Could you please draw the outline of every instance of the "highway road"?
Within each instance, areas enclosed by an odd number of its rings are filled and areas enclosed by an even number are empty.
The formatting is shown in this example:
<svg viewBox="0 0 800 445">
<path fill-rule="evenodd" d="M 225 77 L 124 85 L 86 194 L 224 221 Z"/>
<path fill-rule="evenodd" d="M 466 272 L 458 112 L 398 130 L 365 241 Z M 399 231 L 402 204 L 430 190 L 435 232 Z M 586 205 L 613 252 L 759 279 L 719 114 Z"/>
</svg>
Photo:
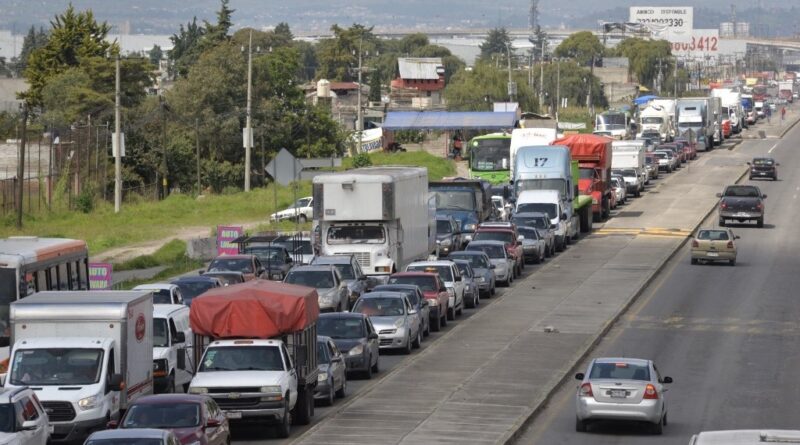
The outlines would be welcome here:
<svg viewBox="0 0 800 445">
<path fill-rule="evenodd" d="M 583 372 L 591 357 L 624 356 L 654 359 L 663 374 L 674 378 L 668 392 L 669 423 L 661 437 L 647 437 L 647 429 L 636 425 L 614 422 L 600 422 L 591 426 L 588 433 L 575 433 L 575 380 L 566 381 L 516 442 L 520 444 L 567 445 L 572 444 L 687 444 L 692 434 L 705 430 L 754 428 L 798 428 L 797 413 L 800 408 L 800 386 L 797 381 L 800 358 L 798 351 L 800 303 L 797 290 L 800 286 L 800 240 L 797 236 L 800 156 L 796 151 L 800 138 L 800 129 L 796 128 L 774 144 L 744 144 L 736 150 L 753 155 L 771 155 L 780 162 L 779 181 L 742 181 L 758 185 L 768 196 L 764 229 L 748 225 L 730 224 L 735 233 L 741 236 L 737 246 L 739 253 L 737 265 L 690 265 L 688 245 L 669 262 L 667 266 L 576 371 Z M 706 222 L 706 226 L 716 225 L 716 211 Z"/>
</svg>

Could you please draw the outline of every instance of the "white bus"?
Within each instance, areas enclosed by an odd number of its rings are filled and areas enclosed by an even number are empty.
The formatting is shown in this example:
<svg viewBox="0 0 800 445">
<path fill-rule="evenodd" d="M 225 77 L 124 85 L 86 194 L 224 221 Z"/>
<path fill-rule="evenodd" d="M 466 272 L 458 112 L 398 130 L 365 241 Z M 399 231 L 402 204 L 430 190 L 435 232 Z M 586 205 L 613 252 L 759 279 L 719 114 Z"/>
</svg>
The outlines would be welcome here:
<svg viewBox="0 0 800 445">
<path fill-rule="evenodd" d="M 7 359 L 9 342 L 9 304 L 19 299 L 40 291 L 73 290 L 89 290 L 88 248 L 84 241 L 58 238 L 18 237 L 0 238 L 0 361 Z M 4 373 L 3 365 L 0 363 L 0 373 Z"/>
</svg>

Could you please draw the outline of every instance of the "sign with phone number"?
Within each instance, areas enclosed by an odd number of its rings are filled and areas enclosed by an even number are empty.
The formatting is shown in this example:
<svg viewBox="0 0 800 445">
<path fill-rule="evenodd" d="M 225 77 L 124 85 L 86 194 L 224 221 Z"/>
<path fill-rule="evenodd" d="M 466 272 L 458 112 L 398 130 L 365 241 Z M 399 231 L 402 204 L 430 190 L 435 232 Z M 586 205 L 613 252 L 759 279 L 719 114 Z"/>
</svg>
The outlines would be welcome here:
<svg viewBox="0 0 800 445">
<path fill-rule="evenodd" d="M 669 38 L 672 48 L 672 54 L 676 56 L 687 57 L 703 57 L 709 55 L 713 56 L 719 53 L 719 31 L 716 29 L 694 29 L 690 35 L 685 38 Z"/>
<path fill-rule="evenodd" d="M 671 35 L 686 35 L 690 34 L 693 28 L 693 7 L 673 7 L 633 6 L 629 8 L 629 22 L 642 23 L 646 25 L 653 25 L 654 31 L 657 29 L 665 31 L 667 40 Z"/>
</svg>

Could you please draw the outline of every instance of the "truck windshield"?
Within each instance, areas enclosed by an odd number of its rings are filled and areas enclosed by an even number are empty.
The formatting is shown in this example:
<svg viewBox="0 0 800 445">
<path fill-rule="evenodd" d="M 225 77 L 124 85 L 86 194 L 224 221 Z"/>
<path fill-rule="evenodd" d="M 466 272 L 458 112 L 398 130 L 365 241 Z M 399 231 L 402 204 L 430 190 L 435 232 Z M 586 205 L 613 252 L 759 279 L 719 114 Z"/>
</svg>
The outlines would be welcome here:
<svg viewBox="0 0 800 445">
<path fill-rule="evenodd" d="M 546 213 L 548 217 L 552 219 L 557 217 L 557 205 L 550 203 L 520 203 L 517 207 L 517 212 L 521 213 L 530 212 Z"/>
<path fill-rule="evenodd" d="M 564 179 L 558 178 L 552 178 L 548 179 L 522 179 L 515 182 L 518 194 L 523 191 L 530 190 L 557 190 L 564 196 L 568 196 L 567 183 Z"/>
<path fill-rule="evenodd" d="M 474 140 L 470 146 L 470 155 L 473 170 L 480 171 L 496 171 L 509 169 L 510 149 L 510 138 L 502 139 L 490 139 Z"/>
<path fill-rule="evenodd" d="M 663 123 L 663 118 L 661 117 L 644 117 L 640 120 L 642 124 L 659 124 Z"/>
<path fill-rule="evenodd" d="M 98 382 L 102 367 L 103 351 L 99 349 L 51 348 L 53 349 L 21 349 L 16 351 L 11 369 L 10 381 L 14 385 L 24 385 L 31 386 L 44 385 L 86 385 Z"/>
<path fill-rule="evenodd" d="M 457 190 L 439 191 L 433 190 L 432 193 L 434 196 L 437 209 L 457 210 L 474 211 L 475 209 L 475 193 L 471 190 Z"/>
<path fill-rule="evenodd" d="M 287 283 L 300 285 L 317 288 L 318 289 L 328 289 L 334 287 L 334 282 L 333 275 L 330 271 L 322 270 L 292 270 L 286 277 L 285 282 Z"/>
<path fill-rule="evenodd" d="M 172 304 L 171 291 L 168 289 L 160 289 L 156 290 L 153 290 L 153 304 Z"/>
<path fill-rule="evenodd" d="M 276 346 L 225 346 L 221 347 L 209 347 L 206 352 L 200 365 L 199 372 L 228 371 L 283 371 L 284 369 L 280 347 Z"/>
<path fill-rule="evenodd" d="M 450 221 L 446 220 L 437 220 L 437 234 L 448 234 L 452 233 L 452 227 Z"/>
<path fill-rule="evenodd" d="M 337 226 L 328 228 L 327 237 L 327 242 L 332 245 L 341 244 L 381 244 L 385 243 L 385 233 L 382 226 Z"/>
<path fill-rule="evenodd" d="M 165 347 L 169 346 L 169 343 L 167 321 L 165 318 L 153 318 L 153 347 Z"/>
<path fill-rule="evenodd" d="M 8 331 L 10 304 L 17 300 L 16 273 L 16 269 L 6 268 L 0 268 L 0 338 L 8 338 L 10 334 Z M 4 344 L 8 346 L 7 340 Z"/>
</svg>

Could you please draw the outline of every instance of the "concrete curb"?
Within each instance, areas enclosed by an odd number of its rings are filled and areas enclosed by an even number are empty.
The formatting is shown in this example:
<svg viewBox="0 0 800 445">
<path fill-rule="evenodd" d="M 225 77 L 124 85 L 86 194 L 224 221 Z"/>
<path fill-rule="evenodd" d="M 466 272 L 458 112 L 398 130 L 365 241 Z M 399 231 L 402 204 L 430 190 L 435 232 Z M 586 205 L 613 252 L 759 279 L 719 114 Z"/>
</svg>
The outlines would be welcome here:
<svg viewBox="0 0 800 445">
<path fill-rule="evenodd" d="M 597 345 L 614 326 L 617 322 L 628 310 L 671 261 L 683 248 L 690 238 L 689 235 L 666 256 L 664 260 L 632 295 L 626 304 L 622 306 L 615 316 L 608 320 L 604 326 L 582 351 L 578 351 L 564 372 L 562 378 L 545 393 L 541 400 L 524 419 L 516 423 L 514 429 L 503 437 L 499 443 L 506 445 L 514 444 L 524 431 L 525 427 L 529 425 L 546 406 L 561 386 L 571 379 L 573 370 L 583 362 Z M 719 205 L 715 204 L 705 214 L 698 224 L 692 230 L 693 234 L 714 212 Z M 741 182 L 747 175 L 747 169 L 743 168 L 741 175 L 736 179 L 735 183 Z"/>
</svg>

